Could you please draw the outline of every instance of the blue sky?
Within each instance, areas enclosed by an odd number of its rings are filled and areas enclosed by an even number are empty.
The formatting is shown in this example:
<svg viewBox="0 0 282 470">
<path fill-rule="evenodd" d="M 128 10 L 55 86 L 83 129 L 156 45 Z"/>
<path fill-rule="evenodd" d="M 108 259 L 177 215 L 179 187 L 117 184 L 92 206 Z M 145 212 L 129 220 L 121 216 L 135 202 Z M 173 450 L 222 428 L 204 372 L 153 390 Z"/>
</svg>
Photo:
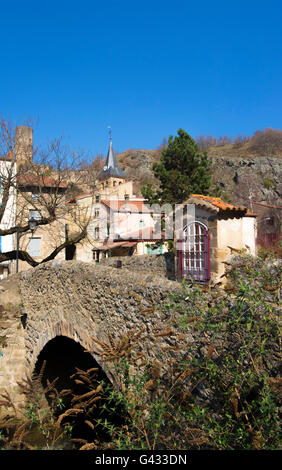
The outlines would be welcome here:
<svg viewBox="0 0 282 470">
<path fill-rule="evenodd" d="M 83 150 L 94 155 L 107 150 L 109 124 L 112 129 L 114 149 L 120 151 L 130 148 L 155 149 L 165 136 L 175 135 L 180 127 L 196 138 L 200 134 L 219 136 L 252 135 L 255 130 L 267 127 L 281 128 L 282 84 L 281 32 L 282 6 L 281 0 L 258 1 L 153 1 L 121 1 L 50 0 L 46 2 L 16 0 L 12 2 L 1 2 L 0 19 L 1 59 L 0 90 L 0 113 L 20 125 L 27 117 L 33 121 L 35 143 L 43 143 L 47 140 L 63 135 L 66 144 L 77 150 Z"/>
</svg>

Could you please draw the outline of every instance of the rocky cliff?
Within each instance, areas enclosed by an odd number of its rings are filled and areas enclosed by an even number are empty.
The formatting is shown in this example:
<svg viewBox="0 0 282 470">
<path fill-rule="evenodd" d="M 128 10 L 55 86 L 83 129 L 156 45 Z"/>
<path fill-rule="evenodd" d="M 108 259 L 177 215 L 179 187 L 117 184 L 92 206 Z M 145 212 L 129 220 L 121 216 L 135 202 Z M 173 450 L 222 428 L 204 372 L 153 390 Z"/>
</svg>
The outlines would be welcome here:
<svg viewBox="0 0 282 470">
<path fill-rule="evenodd" d="M 282 158 L 277 155 L 273 156 L 263 156 L 251 154 L 234 149 L 232 153 L 228 148 L 225 155 L 222 147 L 217 152 L 215 147 L 207 152 L 212 161 L 212 177 L 213 187 L 219 185 L 221 192 L 221 197 L 226 200 L 235 203 L 244 205 L 251 208 L 253 202 L 264 202 L 279 205 L 282 191 Z M 126 172 L 124 173 L 136 183 L 134 187 L 136 195 L 140 195 L 142 186 L 150 181 L 155 185 L 158 183 L 153 174 L 152 166 L 155 161 L 160 161 L 161 150 L 129 150 L 117 156 L 120 167 Z"/>
</svg>

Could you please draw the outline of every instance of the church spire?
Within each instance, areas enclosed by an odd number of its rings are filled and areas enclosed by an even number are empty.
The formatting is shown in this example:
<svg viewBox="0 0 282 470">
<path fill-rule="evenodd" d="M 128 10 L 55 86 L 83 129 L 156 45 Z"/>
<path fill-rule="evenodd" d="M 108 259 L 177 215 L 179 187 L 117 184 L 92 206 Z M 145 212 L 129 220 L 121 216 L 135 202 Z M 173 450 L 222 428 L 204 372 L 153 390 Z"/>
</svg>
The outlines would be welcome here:
<svg viewBox="0 0 282 470">
<path fill-rule="evenodd" d="M 115 156 L 113 147 L 112 142 L 111 128 L 109 128 L 110 142 L 107 156 L 105 165 L 103 169 L 100 173 L 99 175 L 99 179 L 104 179 L 111 176 L 123 178 L 127 178 L 124 172 L 118 167 L 118 164 Z"/>
</svg>

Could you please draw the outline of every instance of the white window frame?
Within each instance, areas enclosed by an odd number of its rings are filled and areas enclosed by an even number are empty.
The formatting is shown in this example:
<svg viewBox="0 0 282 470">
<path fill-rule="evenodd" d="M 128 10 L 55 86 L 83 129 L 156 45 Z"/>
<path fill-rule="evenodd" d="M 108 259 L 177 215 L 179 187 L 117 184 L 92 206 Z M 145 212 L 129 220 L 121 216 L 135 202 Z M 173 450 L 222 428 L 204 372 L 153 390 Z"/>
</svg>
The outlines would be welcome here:
<svg viewBox="0 0 282 470">
<path fill-rule="evenodd" d="M 35 257 L 40 257 L 41 255 L 41 238 L 39 237 L 31 237 L 29 241 L 29 252 L 30 256 Z M 37 240 L 39 241 L 39 247 L 37 247 L 37 251 L 34 247 L 31 246 L 31 242 Z"/>
</svg>

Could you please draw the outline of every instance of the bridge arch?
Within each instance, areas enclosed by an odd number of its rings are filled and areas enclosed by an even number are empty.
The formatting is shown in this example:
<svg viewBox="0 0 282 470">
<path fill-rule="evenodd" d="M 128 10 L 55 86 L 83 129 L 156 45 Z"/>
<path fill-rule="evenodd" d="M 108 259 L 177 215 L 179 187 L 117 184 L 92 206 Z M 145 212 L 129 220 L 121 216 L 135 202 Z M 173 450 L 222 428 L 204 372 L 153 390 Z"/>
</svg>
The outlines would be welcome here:
<svg viewBox="0 0 282 470">
<path fill-rule="evenodd" d="M 94 338 L 108 343 L 109 333 L 115 340 L 130 332 L 145 331 L 146 336 L 142 344 L 142 350 L 147 360 L 154 360 L 156 356 L 156 348 L 153 338 L 153 331 L 157 328 L 162 328 L 165 320 L 160 312 L 160 305 L 168 293 L 172 291 L 181 290 L 181 284 L 163 277 L 152 275 L 150 271 L 131 270 L 75 261 L 58 261 L 54 260 L 22 273 L 15 278 L 11 285 L 19 291 L 21 308 L 21 314 L 26 316 L 24 325 L 20 325 L 20 314 L 18 318 L 19 324 L 9 338 L 9 345 L 1 359 L 0 392 L 7 389 L 14 400 L 20 402 L 24 397 L 20 396 L 18 384 L 24 377 L 32 375 L 39 355 L 48 342 L 57 337 L 64 336 L 80 344 L 84 349 L 92 351 L 96 349 Z M 109 366 L 101 360 L 100 356 L 94 353 L 93 357 L 104 371 L 114 385 L 116 379 Z"/>
<path fill-rule="evenodd" d="M 45 329 L 39 336 L 37 340 L 33 345 L 32 349 L 27 349 L 26 360 L 26 371 L 28 376 L 31 376 L 34 370 L 39 357 L 43 350 L 48 344 L 51 341 L 57 338 L 63 337 L 72 340 L 79 345 L 85 350 L 89 350 L 93 345 L 89 338 L 89 335 L 87 335 L 82 331 L 78 332 L 74 330 L 72 323 L 62 322 L 64 321 L 58 321 L 58 322 Z M 100 366 L 98 356 L 97 358 L 93 356 L 93 360 L 94 358 Z M 29 333 L 27 330 L 27 342 L 31 340 L 28 337 Z"/>
</svg>

